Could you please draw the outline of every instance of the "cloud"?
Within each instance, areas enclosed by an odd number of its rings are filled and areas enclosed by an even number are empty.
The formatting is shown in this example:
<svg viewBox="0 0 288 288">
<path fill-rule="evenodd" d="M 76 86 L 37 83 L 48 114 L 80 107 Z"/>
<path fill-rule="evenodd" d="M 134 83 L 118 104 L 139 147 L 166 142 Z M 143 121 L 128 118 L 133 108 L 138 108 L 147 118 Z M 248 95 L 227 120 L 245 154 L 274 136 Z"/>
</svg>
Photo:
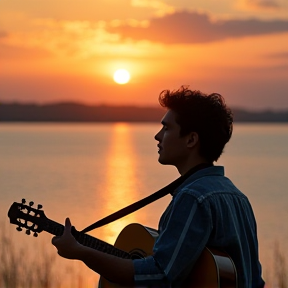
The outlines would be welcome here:
<svg viewBox="0 0 288 288">
<path fill-rule="evenodd" d="M 202 14 L 195 12 L 182 11 L 159 18 L 153 18 L 148 27 L 132 27 L 129 25 L 123 25 L 116 27 L 111 27 L 107 28 L 109 32 L 117 33 L 123 37 L 121 38 L 130 38 L 134 40 L 147 40 L 155 42 L 160 42 L 168 44 L 183 43 L 201 43 L 224 40 L 224 39 L 277 33 L 288 32 L 288 21 L 282 20 L 267 21 L 254 19 L 242 20 L 233 19 L 229 20 L 222 20 L 212 21 L 207 14 Z"/>
<path fill-rule="evenodd" d="M 268 58 L 281 59 L 285 60 L 287 59 L 288 61 L 288 52 L 284 51 L 283 52 L 275 53 L 267 55 Z"/>
<path fill-rule="evenodd" d="M 117 34 L 112 35 L 105 32 L 100 22 L 94 23 L 87 21 L 58 21 L 53 19 L 49 19 L 35 19 L 31 21 L 31 25 L 32 29 L 30 31 L 9 33 L 11 34 L 2 40 L 3 44 L 10 47 L 16 51 L 18 49 L 23 49 L 23 51 L 42 49 L 48 51 L 52 54 L 57 55 L 61 57 L 67 55 L 75 55 L 85 58 L 87 54 L 93 54 L 103 47 L 98 44 L 107 43 L 115 43 L 119 37 Z"/>
<path fill-rule="evenodd" d="M 102 21 L 97 21 L 93 22 L 87 21 L 68 21 L 45 18 L 31 20 L 31 27 L 30 31 L 18 32 L 12 32 L 8 35 L 3 32 L 3 38 L 0 31 L 0 47 L 2 52 L 0 59 L 30 58 L 34 56 L 39 58 L 56 57 L 63 59 L 68 58 L 81 59 L 79 60 L 101 57 L 102 60 L 105 57 L 141 57 L 150 55 L 152 50 L 157 52 L 161 49 L 160 45 L 146 41 L 136 41 L 122 40 L 118 34 L 107 32 L 106 28 L 109 24 L 112 27 L 117 27 L 123 23 L 132 27 L 146 27 L 147 23 L 144 21 L 129 20 L 123 21 L 112 21 L 108 22 Z"/>
<path fill-rule="evenodd" d="M 4 31 L 0 30 L 0 40 L 2 38 L 6 38 L 8 35 L 8 33 Z"/>
<path fill-rule="evenodd" d="M 175 12 L 175 8 L 174 7 L 163 2 L 158 0 L 132 0 L 131 2 L 131 6 L 138 7 L 147 7 L 152 8 L 156 10 L 155 15 L 158 16 L 163 16 L 167 14 L 170 14 Z"/>
<path fill-rule="evenodd" d="M 247 0 L 247 5 L 250 6 L 259 8 L 270 9 L 280 8 L 281 7 L 279 3 L 277 1 L 273 0 Z"/>
<path fill-rule="evenodd" d="M 6 60 L 10 59 L 17 60 L 21 58 L 28 59 L 36 59 L 47 58 L 53 56 L 53 54 L 43 48 L 27 47 L 23 47 L 7 45 L 0 43 L 0 51 L 1 49 L 0 58 L 2 60 Z"/>
</svg>

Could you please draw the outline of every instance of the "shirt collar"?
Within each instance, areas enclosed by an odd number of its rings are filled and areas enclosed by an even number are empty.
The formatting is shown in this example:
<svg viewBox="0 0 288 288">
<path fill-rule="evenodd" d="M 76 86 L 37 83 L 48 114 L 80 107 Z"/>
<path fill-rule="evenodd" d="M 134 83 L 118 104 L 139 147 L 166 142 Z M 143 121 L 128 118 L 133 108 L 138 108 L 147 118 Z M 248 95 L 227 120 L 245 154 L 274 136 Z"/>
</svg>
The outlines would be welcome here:
<svg viewBox="0 0 288 288">
<path fill-rule="evenodd" d="M 180 190 L 189 183 L 190 183 L 200 178 L 207 176 L 217 175 L 220 176 L 224 176 L 224 167 L 222 166 L 215 166 L 211 164 L 210 164 L 205 163 L 198 165 L 193 168 L 186 173 L 183 177 L 186 177 L 184 181 L 173 191 L 171 193 L 172 196 L 175 196 L 179 191 Z"/>
</svg>

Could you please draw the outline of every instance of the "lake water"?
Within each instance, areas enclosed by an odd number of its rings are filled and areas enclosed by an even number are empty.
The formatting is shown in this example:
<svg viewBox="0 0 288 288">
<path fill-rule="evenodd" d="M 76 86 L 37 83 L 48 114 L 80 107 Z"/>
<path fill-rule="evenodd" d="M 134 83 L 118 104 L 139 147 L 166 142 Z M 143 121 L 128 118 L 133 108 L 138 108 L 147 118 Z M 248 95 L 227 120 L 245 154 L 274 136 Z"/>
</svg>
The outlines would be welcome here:
<svg viewBox="0 0 288 288">
<path fill-rule="evenodd" d="M 96 124 L 0 123 L 0 216 L 3 223 L 5 233 L 16 243 L 16 247 L 24 246 L 26 250 L 39 253 L 39 242 L 44 247 L 45 253 L 55 253 L 54 248 L 50 245 L 51 235 L 43 231 L 37 239 L 15 231 L 16 226 L 8 224 L 7 210 L 14 201 L 20 202 L 22 198 L 42 204 L 47 217 L 62 224 L 68 215 L 78 231 L 99 219 L 158 190 L 178 177 L 175 167 L 160 165 L 157 161 L 158 157 L 156 143 L 153 137 L 160 127 L 160 124 L 130 124 L 124 123 Z M 288 175 L 287 171 L 288 153 L 288 124 L 235 124 L 233 137 L 227 146 L 224 153 L 217 164 L 225 166 L 226 175 L 250 198 L 258 223 L 258 235 L 264 276 L 269 283 L 273 283 L 274 254 L 276 243 L 284 254 L 288 247 Z M 91 232 L 89 234 L 113 244 L 121 229 L 131 222 L 136 222 L 157 228 L 158 220 L 170 200 L 170 195 L 154 203 L 122 219 Z M 69 287 L 94 287 L 98 277 L 83 265 L 69 262 L 59 257 L 57 265 L 70 267 L 67 275 L 77 274 L 79 279 L 71 282 Z"/>
</svg>

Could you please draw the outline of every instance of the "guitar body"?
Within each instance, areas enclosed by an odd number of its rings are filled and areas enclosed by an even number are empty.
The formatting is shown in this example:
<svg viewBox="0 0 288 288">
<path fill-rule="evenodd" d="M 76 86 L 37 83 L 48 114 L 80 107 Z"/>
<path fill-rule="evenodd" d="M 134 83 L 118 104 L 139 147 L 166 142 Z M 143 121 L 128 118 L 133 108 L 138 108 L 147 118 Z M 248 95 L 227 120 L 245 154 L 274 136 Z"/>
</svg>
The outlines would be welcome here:
<svg viewBox="0 0 288 288">
<path fill-rule="evenodd" d="M 185 281 L 182 287 L 201 288 L 237 288 L 237 278 L 236 269 L 232 260 L 229 255 L 221 251 L 214 249 L 206 247 L 198 259 L 195 265 L 187 279 Z"/>
<path fill-rule="evenodd" d="M 184 282 L 182 287 L 197 288 L 237 288 L 237 283 L 236 272 L 234 264 L 230 257 L 226 253 L 210 248 L 205 248 L 194 267 L 188 278 Z M 153 254 L 153 247 L 158 235 L 156 230 L 135 223 L 127 226 L 122 230 L 117 239 L 114 246 L 131 254 L 132 259 L 142 258 Z M 99 283 L 99 288 L 116 288 L 121 286 L 110 282 L 103 277 L 101 277 Z"/>
<path fill-rule="evenodd" d="M 122 230 L 117 239 L 114 246 L 84 233 L 77 231 L 73 226 L 71 232 L 79 243 L 88 247 L 125 259 L 139 259 L 153 254 L 153 247 L 158 235 L 157 230 L 143 226 L 139 224 L 130 224 Z M 232 260 L 226 253 L 210 248 L 205 248 L 193 268 L 191 272 L 181 287 L 198 288 L 237 288 L 237 276 L 235 267 Z M 33 236 L 37 237 L 40 232 L 45 231 L 53 235 L 60 236 L 63 234 L 64 226 L 46 217 L 41 205 L 38 205 L 38 209 L 33 208 L 33 202 L 29 202 L 29 206 L 25 204 L 25 199 L 20 203 L 14 202 L 11 206 L 8 212 L 8 216 L 10 219 L 10 223 L 19 226 L 15 229 L 22 231 L 23 227 L 28 235 L 33 232 Z M 112 283 L 101 277 L 99 283 L 99 288 L 111 288 L 124 287 Z"/>
<path fill-rule="evenodd" d="M 157 231 L 151 228 L 146 227 L 136 223 L 133 223 L 128 225 L 122 230 L 118 236 L 114 245 L 116 247 L 131 254 L 133 260 L 134 259 L 144 258 L 145 257 L 153 254 L 153 247 L 156 240 L 159 235 Z M 107 280 L 103 277 L 101 277 L 99 283 L 99 288 L 111 288 L 122 287 L 112 283 Z"/>
</svg>

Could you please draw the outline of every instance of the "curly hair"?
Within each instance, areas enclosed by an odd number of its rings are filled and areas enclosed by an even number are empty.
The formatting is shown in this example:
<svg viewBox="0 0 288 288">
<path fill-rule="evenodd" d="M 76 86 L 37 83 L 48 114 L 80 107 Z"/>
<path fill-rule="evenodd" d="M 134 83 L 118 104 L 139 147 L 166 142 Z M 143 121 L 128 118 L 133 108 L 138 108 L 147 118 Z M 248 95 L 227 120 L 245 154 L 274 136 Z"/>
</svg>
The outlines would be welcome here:
<svg viewBox="0 0 288 288">
<path fill-rule="evenodd" d="M 208 95 L 196 90 L 190 90 L 189 87 L 181 86 L 180 89 L 171 91 L 167 90 L 162 91 L 159 96 L 159 102 L 161 106 L 176 112 L 176 121 L 180 126 L 180 137 L 184 136 L 192 132 L 198 133 L 200 145 L 199 154 L 211 163 L 218 160 L 223 151 L 225 144 L 230 140 L 233 129 L 233 116 L 231 110 L 226 105 L 223 97 L 217 93 L 213 93 Z"/>
</svg>

